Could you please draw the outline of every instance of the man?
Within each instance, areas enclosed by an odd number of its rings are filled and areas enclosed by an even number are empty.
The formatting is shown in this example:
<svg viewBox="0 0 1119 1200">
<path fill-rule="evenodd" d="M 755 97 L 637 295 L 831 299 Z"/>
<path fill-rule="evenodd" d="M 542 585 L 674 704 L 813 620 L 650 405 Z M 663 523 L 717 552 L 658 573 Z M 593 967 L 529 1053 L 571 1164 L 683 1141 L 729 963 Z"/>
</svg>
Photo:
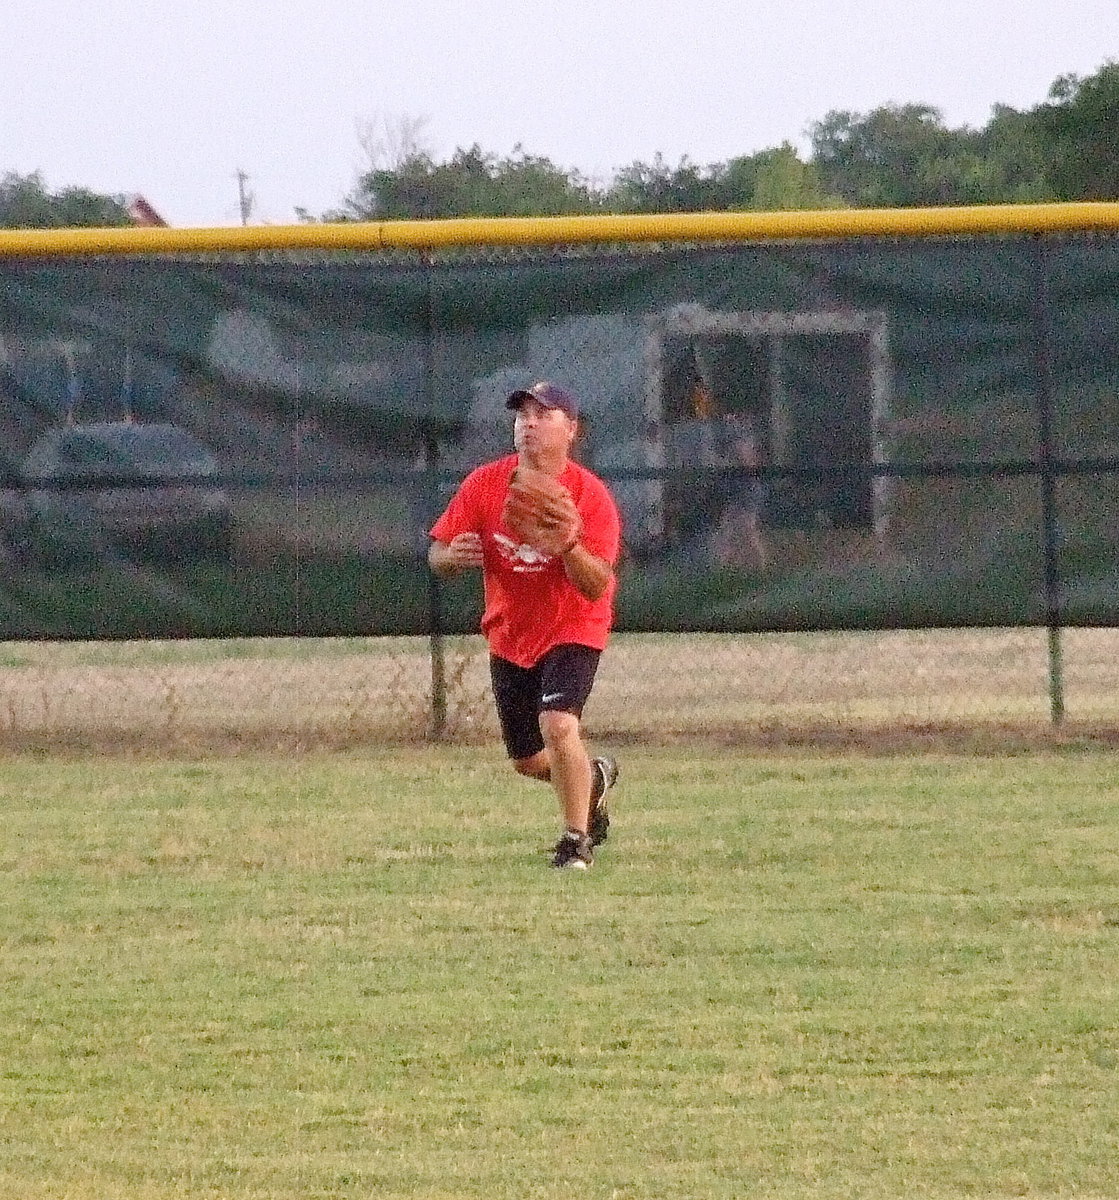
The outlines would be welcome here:
<svg viewBox="0 0 1119 1200">
<path fill-rule="evenodd" d="M 734 477 L 727 481 L 721 481 L 723 507 L 714 531 L 712 545 L 717 562 L 727 566 L 753 568 L 765 572 L 768 560 L 768 551 L 761 529 L 761 518 L 765 496 L 765 485 L 759 474 L 753 473 L 744 478 Z M 763 463 L 752 419 L 744 414 L 728 412 L 718 419 L 717 432 L 727 464 L 756 473 Z"/>
<path fill-rule="evenodd" d="M 691 505 L 693 511 L 707 509 L 706 516 L 710 523 L 710 548 L 715 561 L 724 566 L 766 569 L 769 554 L 760 526 L 766 488 L 758 470 L 764 465 L 753 417 L 743 412 L 721 411 L 711 386 L 702 378 L 699 348 L 695 349 L 696 379 L 691 391 L 691 410 L 695 421 L 680 423 L 690 426 L 693 438 L 685 466 L 736 468 L 734 475 L 721 473 L 706 487 L 702 505 Z M 743 467 L 749 474 L 738 473 Z"/>
<path fill-rule="evenodd" d="M 552 866 L 585 870 L 593 862 L 593 847 L 606 840 L 609 824 L 606 794 L 617 779 L 617 764 L 607 756 L 590 759 L 582 736 L 581 716 L 612 626 L 620 527 L 617 507 L 603 481 L 570 457 L 579 429 L 579 407 L 574 395 L 552 382 L 540 382 L 511 394 L 506 406 L 515 412 L 513 433 L 515 452 L 477 468 L 468 475 L 430 531 L 429 565 L 441 578 L 479 567 L 483 573 L 484 609 L 481 626 L 489 646 L 493 692 L 506 749 L 518 774 L 551 783 L 559 802 L 564 830 L 553 851 Z M 550 553 L 527 543 L 502 519 L 506 498 L 518 469 L 550 476 L 565 488 L 578 513 L 571 545 Z"/>
</svg>

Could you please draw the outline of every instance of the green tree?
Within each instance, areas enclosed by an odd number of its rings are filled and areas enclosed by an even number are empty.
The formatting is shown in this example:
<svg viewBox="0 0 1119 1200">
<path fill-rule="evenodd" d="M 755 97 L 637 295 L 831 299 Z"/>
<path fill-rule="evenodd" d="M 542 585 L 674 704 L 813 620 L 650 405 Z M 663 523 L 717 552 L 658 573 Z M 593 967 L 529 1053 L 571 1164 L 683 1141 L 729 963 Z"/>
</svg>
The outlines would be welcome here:
<svg viewBox="0 0 1119 1200">
<path fill-rule="evenodd" d="M 818 168 L 813 162 L 803 162 L 790 142 L 784 142 L 780 146 L 759 152 L 746 159 L 737 159 L 728 164 L 726 175 L 729 181 L 748 171 L 752 176 L 749 208 L 761 211 L 803 210 L 847 206 L 841 197 L 828 194 L 823 188 Z"/>
<path fill-rule="evenodd" d="M 102 195 L 81 187 L 67 187 L 53 193 L 48 190 L 40 173 L 23 176 L 8 171 L 0 180 L 0 228 L 53 228 L 123 226 L 131 223 L 124 196 Z"/>
<path fill-rule="evenodd" d="M 588 184 L 579 176 L 566 173 L 545 157 L 527 155 L 519 145 L 508 158 L 485 152 L 476 144 L 467 149 L 457 149 L 448 162 L 436 162 L 426 150 L 411 149 L 396 166 L 375 166 L 361 176 L 354 192 L 346 198 L 345 208 L 333 217 L 343 219 L 371 220 L 446 217 L 551 215 L 591 212 L 597 208 L 597 200 Z"/>
<path fill-rule="evenodd" d="M 967 127 L 955 130 L 945 127 L 939 110 L 925 104 L 885 105 L 864 115 L 834 110 L 810 128 L 814 159 L 823 187 L 859 207 L 897 207 L 984 203 L 997 198 L 991 194 L 994 178 L 984 158 L 981 135 Z"/>
<path fill-rule="evenodd" d="M 1040 132 L 1048 182 L 1055 197 L 1064 200 L 1119 200 L 1119 62 L 1108 61 L 1097 73 L 1086 78 L 1070 75 L 1059 77 L 1051 87 L 1048 101 L 1033 111 Z"/>
<path fill-rule="evenodd" d="M 1047 177 L 1043 133 L 1035 113 L 1020 111 L 1006 105 L 994 105 L 990 121 L 979 134 L 979 152 L 988 172 L 987 199 L 991 202 L 1014 203 L 1035 203 L 1054 199 Z"/>
<path fill-rule="evenodd" d="M 702 168 L 685 157 L 674 167 L 669 165 L 661 154 L 657 154 L 651 164 L 635 162 L 621 169 L 604 194 L 603 204 L 608 211 L 626 213 L 652 213 L 709 211 L 729 208 L 728 196 L 721 166 Z"/>
<path fill-rule="evenodd" d="M 702 168 L 685 157 L 673 168 L 658 154 L 652 164 L 636 162 L 621 170 L 604 196 L 604 206 L 611 211 L 640 213 L 698 211 L 767 210 L 827 207 L 843 203 L 839 198 L 824 193 L 815 165 L 803 162 L 789 141 L 779 146 Z"/>
</svg>

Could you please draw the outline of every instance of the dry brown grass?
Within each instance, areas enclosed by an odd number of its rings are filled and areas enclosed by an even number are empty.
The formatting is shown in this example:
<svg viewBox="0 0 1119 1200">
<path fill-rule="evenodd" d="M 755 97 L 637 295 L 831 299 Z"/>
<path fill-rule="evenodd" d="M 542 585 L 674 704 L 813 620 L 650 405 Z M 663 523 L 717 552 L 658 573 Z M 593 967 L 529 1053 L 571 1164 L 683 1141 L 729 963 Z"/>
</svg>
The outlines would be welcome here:
<svg viewBox="0 0 1119 1200">
<path fill-rule="evenodd" d="M 995 629 L 770 635 L 619 635 L 605 657 L 586 722 L 591 735 L 621 742 L 664 742 L 698 738 L 760 749 L 801 745 L 868 750 L 929 749 L 1009 750 L 1086 742 L 1119 743 L 1119 630 L 1068 630 L 1063 635 L 1066 722 L 1051 725 L 1046 634 L 1043 630 Z M 427 639 L 313 641 L 255 639 L 233 642 L 6 645 L 0 696 L 0 747 L 169 753 L 274 748 L 279 751 L 421 741 L 431 736 L 431 658 Z M 489 701 L 487 658 L 480 638 L 451 638 L 445 642 L 448 703 L 444 737 L 463 742 L 490 741 L 498 736 Z"/>
</svg>

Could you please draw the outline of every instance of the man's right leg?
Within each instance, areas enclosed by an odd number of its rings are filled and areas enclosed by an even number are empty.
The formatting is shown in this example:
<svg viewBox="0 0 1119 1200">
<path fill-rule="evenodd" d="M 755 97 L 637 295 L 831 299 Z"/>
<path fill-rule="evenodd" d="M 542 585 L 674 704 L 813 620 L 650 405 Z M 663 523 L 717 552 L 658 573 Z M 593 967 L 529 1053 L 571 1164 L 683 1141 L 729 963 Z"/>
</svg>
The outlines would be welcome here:
<svg viewBox="0 0 1119 1200">
<path fill-rule="evenodd" d="M 593 769 L 583 741 L 579 717 L 569 712 L 546 710 L 540 714 L 539 721 L 549 757 L 551 782 L 556 793 L 565 829 L 585 835 L 588 831 L 588 821 L 593 782 Z"/>
</svg>

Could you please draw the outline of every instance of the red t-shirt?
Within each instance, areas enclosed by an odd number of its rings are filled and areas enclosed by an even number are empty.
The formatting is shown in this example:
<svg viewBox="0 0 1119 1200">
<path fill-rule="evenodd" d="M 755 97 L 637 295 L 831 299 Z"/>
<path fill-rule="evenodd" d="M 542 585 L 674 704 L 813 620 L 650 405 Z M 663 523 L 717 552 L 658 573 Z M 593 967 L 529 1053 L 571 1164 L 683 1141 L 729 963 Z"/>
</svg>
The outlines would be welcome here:
<svg viewBox="0 0 1119 1200">
<path fill-rule="evenodd" d="M 561 557 L 550 557 L 523 543 L 499 521 L 503 504 L 519 456 L 512 454 L 475 469 L 466 478 L 430 531 L 431 538 L 446 544 L 463 531 L 482 535 L 484 606 L 481 628 L 492 653 L 525 668 L 533 666 L 553 647 L 570 642 L 604 650 L 612 626 L 616 581 L 613 577 L 599 600 L 587 601 L 567 578 Z M 558 479 L 570 492 L 584 524 L 582 544 L 592 554 L 614 565 L 619 554 L 620 524 L 617 507 L 604 482 L 580 464 L 570 460 Z"/>
</svg>

